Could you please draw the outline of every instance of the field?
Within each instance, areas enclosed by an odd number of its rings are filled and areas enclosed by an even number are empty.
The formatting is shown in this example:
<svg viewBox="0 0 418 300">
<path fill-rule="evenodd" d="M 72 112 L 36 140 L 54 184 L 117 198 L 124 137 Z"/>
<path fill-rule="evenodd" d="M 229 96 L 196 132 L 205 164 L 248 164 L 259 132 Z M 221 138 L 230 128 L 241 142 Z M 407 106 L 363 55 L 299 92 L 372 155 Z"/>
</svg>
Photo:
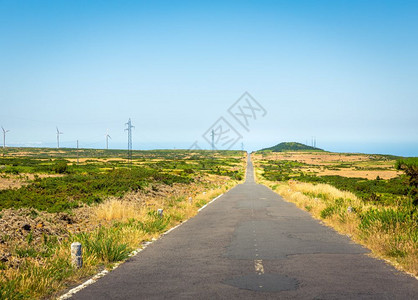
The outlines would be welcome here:
<svg viewBox="0 0 418 300">
<path fill-rule="evenodd" d="M 315 217 L 356 241 L 371 249 L 374 255 L 385 259 L 400 269 L 418 276 L 418 238 L 417 175 L 417 159 L 413 158 L 406 160 L 409 167 L 404 175 L 404 167 L 394 167 L 405 161 L 398 157 L 383 155 L 350 154 L 309 151 L 303 152 L 282 152 L 260 151 L 252 155 L 256 168 L 256 176 L 259 182 L 268 186 L 283 196 L 286 200 L 294 202 L 301 208 L 308 211 Z"/>
<path fill-rule="evenodd" d="M 314 175 L 318 176 L 329 175 L 334 175 L 346 177 L 353 177 L 371 179 L 375 179 L 378 177 L 382 179 L 388 179 L 397 177 L 403 173 L 395 169 L 394 166 L 396 160 L 396 156 L 384 155 L 346 154 L 342 153 L 320 152 L 271 152 L 256 154 L 258 160 L 278 162 L 279 161 L 292 163 L 297 161 L 298 165 L 294 165 L 293 171 L 296 173 L 303 173 L 306 175 Z"/>
<path fill-rule="evenodd" d="M 61 291 L 103 268 L 112 268 L 114 264 L 127 258 L 132 251 L 140 247 L 143 242 L 156 238 L 163 232 L 195 215 L 200 207 L 244 178 L 246 154 L 240 151 L 197 151 L 175 150 L 133 151 L 131 160 L 127 160 L 127 152 L 120 150 L 64 149 L 8 148 L 4 156 L 0 157 L 0 298 L 52 298 Z M 82 269 L 75 269 L 70 262 L 70 244 L 75 241 L 82 242 L 84 249 L 84 264 Z M 163 216 L 157 213 L 157 209 L 163 209 Z"/>
</svg>

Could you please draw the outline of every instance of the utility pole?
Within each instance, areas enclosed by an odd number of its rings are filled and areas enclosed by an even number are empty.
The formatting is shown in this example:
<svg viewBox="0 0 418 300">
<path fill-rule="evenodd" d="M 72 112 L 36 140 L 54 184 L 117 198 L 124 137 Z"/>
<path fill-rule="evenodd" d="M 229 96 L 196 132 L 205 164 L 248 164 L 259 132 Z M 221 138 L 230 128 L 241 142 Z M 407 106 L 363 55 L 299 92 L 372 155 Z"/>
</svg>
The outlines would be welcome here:
<svg viewBox="0 0 418 300">
<path fill-rule="evenodd" d="M 132 125 L 130 117 L 127 123 L 124 124 L 128 126 L 127 127 L 125 130 L 126 131 L 128 131 L 128 162 L 130 165 L 130 163 L 132 159 L 132 128 L 134 128 L 136 127 Z"/>
<path fill-rule="evenodd" d="M 59 150 L 59 135 L 62 134 L 63 134 L 63 133 L 59 131 L 58 127 L 56 127 L 57 141 L 57 147 Z"/>
</svg>

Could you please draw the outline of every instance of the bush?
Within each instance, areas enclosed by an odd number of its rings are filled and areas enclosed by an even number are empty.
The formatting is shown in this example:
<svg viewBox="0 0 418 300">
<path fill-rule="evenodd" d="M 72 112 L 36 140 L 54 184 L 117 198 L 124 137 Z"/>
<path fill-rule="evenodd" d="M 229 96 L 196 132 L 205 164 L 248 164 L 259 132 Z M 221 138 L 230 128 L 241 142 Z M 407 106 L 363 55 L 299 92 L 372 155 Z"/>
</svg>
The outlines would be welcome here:
<svg viewBox="0 0 418 300">
<path fill-rule="evenodd" d="M 67 172 L 68 168 L 68 165 L 66 161 L 58 161 L 52 166 L 52 170 L 56 173 L 59 174 L 63 174 Z"/>
<path fill-rule="evenodd" d="M 186 177 L 160 173 L 154 170 L 145 168 L 135 168 L 133 169 L 120 169 L 112 170 L 102 173 L 94 173 L 82 175 L 78 174 L 72 174 L 62 177 L 44 178 L 24 187 L 17 189 L 0 190 L 0 209 L 14 207 L 12 208 L 30 207 L 45 211 L 53 212 L 57 212 L 69 210 L 78 207 L 83 203 L 90 204 L 101 202 L 104 197 L 111 196 L 123 196 L 126 192 L 139 190 L 147 186 L 149 182 L 153 182 L 162 183 L 170 185 L 174 183 L 188 183 L 193 181 Z"/>
<path fill-rule="evenodd" d="M 411 196 L 413 204 L 417 206 L 418 206 L 418 158 L 408 158 L 406 159 L 401 159 L 396 161 L 395 167 L 396 169 L 404 171 L 407 177 L 408 184 L 409 188 L 409 195 Z"/>
</svg>

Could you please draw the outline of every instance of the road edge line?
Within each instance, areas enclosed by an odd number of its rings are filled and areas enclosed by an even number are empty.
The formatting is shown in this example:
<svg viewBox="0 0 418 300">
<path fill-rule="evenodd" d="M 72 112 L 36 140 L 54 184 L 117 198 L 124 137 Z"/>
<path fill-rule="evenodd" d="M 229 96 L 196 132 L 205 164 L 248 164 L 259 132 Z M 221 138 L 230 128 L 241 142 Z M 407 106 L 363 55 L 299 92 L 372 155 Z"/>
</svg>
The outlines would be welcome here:
<svg viewBox="0 0 418 300">
<path fill-rule="evenodd" d="M 198 209 L 198 213 L 199 212 L 205 208 L 213 202 L 217 200 L 219 198 L 225 194 L 223 193 L 219 195 L 206 204 L 200 208 Z"/>
<path fill-rule="evenodd" d="M 110 270 L 103 270 L 81 284 L 71 289 L 66 293 L 56 298 L 56 299 L 60 300 L 64 300 L 69 299 L 74 295 L 85 288 L 94 283 L 98 280 L 117 268 L 127 260 L 125 260 L 115 264 Z M 142 243 L 142 247 L 135 250 L 130 253 L 128 257 L 132 257 L 138 254 L 145 249 L 150 245 L 164 236 L 168 234 L 185 223 L 191 219 L 190 218 L 169 229 L 160 235 L 160 237 L 156 239 Z M 225 194 L 224 192 L 216 197 L 200 208 L 198 210 L 198 214 L 202 210 Z"/>
</svg>

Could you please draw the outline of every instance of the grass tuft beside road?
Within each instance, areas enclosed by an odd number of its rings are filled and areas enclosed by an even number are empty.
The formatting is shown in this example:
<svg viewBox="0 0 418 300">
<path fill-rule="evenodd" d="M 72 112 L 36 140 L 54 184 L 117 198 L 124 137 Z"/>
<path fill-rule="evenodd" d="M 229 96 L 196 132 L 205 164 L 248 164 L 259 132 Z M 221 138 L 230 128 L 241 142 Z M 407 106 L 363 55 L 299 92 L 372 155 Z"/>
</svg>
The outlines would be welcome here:
<svg viewBox="0 0 418 300">
<path fill-rule="evenodd" d="M 418 218 L 417 207 L 413 205 L 413 199 L 409 196 L 392 196 L 388 193 L 383 195 L 391 201 L 375 200 L 370 200 L 366 197 L 358 197 L 364 193 L 356 190 L 357 194 L 346 190 L 341 190 L 329 184 L 307 182 L 303 182 L 292 179 L 280 181 L 266 179 L 262 163 L 255 161 L 257 181 L 269 187 L 289 201 L 294 203 L 300 208 L 309 212 L 316 218 L 343 234 L 350 236 L 353 240 L 369 248 L 375 256 L 385 259 L 399 269 L 418 277 Z M 271 178 L 271 167 L 269 171 L 267 178 Z M 353 189 L 360 186 L 353 185 Z"/>
<path fill-rule="evenodd" d="M 178 150 L 134 151 L 132 164 L 128 165 L 123 157 L 127 153 L 119 151 L 86 150 L 77 154 L 73 149 L 60 149 L 59 153 L 52 149 L 8 149 L 9 156 L 0 159 L 0 180 L 10 181 L 10 169 L 16 178 L 25 172 L 20 187 L 0 189 L 0 299 L 44 299 L 56 297 L 65 289 L 78 284 L 103 269 L 112 269 L 116 263 L 123 261 L 136 249 L 140 248 L 143 242 L 157 238 L 164 232 L 197 214 L 198 209 L 242 180 L 245 169 L 245 153 L 237 151 L 194 151 Z M 83 249 L 83 268 L 77 269 L 71 265 L 70 246 L 74 241 L 81 242 Z M 80 155 L 79 165 L 76 163 L 75 154 Z M 157 213 L 157 209 L 163 209 L 162 217 Z M 49 158 L 58 154 L 59 160 Z M 60 176 L 50 177 L 58 172 Z"/>
<path fill-rule="evenodd" d="M 199 208 L 218 195 L 233 187 L 238 182 L 232 181 L 218 189 L 214 189 L 198 195 L 192 200 L 184 196 L 163 198 L 148 202 L 141 206 L 128 201 L 116 199 L 110 199 L 94 208 L 94 214 L 98 221 L 106 221 L 103 225 L 91 232 L 80 232 L 60 241 L 50 242 L 46 240 L 43 246 L 48 249 L 48 253 L 43 259 L 26 257 L 24 263 L 20 265 L 18 269 L 10 269 L 2 271 L 0 281 L 0 299 L 30 299 L 56 296 L 57 292 L 68 286 L 79 283 L 81 279 L 95 274 L 101 266 L 111 270 L 115 263 L 125 260 L 133 250 L 137 249 L 142 243 L 159 237 L 162 233 L 197 214 Z M 70 244 L 76 241 L 83 245 L 83 257 L 84 263 L 82 269 L 76 269 L 71 266 L 70 259 Z M 163 208 L 163 217 L 158 216 L 156 209 Z M 38 256 L 39 252 L 35 250 L 32 255 Z"/>
</svg>

